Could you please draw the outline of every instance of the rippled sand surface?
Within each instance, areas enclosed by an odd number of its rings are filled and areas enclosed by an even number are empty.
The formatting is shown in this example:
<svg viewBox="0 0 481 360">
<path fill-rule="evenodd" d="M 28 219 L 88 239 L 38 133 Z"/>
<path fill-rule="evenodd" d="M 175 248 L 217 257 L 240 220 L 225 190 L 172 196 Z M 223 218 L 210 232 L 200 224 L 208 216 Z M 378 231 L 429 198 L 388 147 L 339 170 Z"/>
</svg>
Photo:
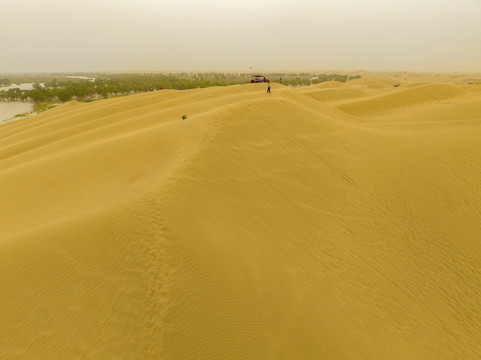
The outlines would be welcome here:
<svg viewBox="0 0 481 360">
<path fill-rule="evenodd" d="M 463 85 L 450 78 L 425 81 L 390 77 L 354 80 L 344 84 L 330 82 L 294 90 L 275 83 L 267 95 L 265 83 L 180 91 L 166 90 L 87 103 L 71 102 L 32 117 L 0 126 L 0 359 L 9 359 L 299 359 L 475 359 L 481 356 L 481 85 Z"/>
</svg>

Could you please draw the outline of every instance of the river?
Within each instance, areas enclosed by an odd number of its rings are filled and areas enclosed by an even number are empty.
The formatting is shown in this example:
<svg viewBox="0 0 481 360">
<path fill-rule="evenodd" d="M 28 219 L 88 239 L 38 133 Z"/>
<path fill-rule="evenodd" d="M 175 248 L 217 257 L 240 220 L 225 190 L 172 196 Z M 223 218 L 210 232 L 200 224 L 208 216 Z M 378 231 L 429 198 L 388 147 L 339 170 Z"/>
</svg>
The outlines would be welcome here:
<svg viewBox="0 0 481 360">
<path fill-rule="evenodd" d="M 29 112 L 33 111 L 33 103 L 27 102 L 4 102 L 0 100 L 0 124 L 5 122 L 7 120 L 14 118 L 15 115 Z M 0 91 L 4 90 L 8 90 L 14 88 L 18 88 L 22 90 L 32 90 L 35 83 L 23 83 L 21 84 L 14 84 L 0 87 Z M 91 78 L 83 76 L 66 76 L 66 78 L 70 78 L 85 79 L 91 81 L 95 81 L 95 78 Z M 39 84 L 43 87 L 44 83 Z"/>
<path fill-rule="evenodd" d="M 90 80 L 88 81 L 94 82 L 96 78 L 92 78 L 83 76 L 66 76 L 66 78 L 79 79 Z"/>
<path fill-rule="evenodd" d="M 18 88 L 22 90 L 32 90 L 33 88 L 34 83 L 24 83 L 20 84 L 13 84 L 6 86 L 4 86 L 0 87 L 0 91 L 4 90 L 8 90 L 14 88 Z M 45 83 L 41 83 L 40 84 L 43 88 L 44 84 Z"/>
<path fill-rule="evenodd" d="M 32 111 L 34 106 L 33 103 L 27 102 L 8 102 L 0 101 L 0 123 L 5 122 L 5 120 L 12 119 L 15 115 Z M 18 88 L 22 90 L 32 90 L 34 83 L 24 83 L 20 84 L 14 84 L 7 86 L 0 87 L 0 91 L 4 90 L 8 90 L 14 88 Z M 40 83 L 41 86 L 44 86 L 44 83 Z"/>
<path fill-rule="evenodd" d="M 0 124 L 9 119 L 14 118 L 15 115 L 32 111 L 33 109 L 33 103 L 27 102 L 6 102 L 0 101 Z"/>
</svg>

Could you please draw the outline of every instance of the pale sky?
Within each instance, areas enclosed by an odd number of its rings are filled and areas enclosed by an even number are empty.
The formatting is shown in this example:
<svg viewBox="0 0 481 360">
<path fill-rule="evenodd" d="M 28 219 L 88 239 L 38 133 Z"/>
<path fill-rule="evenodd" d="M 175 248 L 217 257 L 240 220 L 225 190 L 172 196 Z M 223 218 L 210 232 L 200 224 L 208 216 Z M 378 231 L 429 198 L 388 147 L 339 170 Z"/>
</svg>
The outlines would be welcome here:
<svg viewBox="0 0 481 360">
<path fill-rule="evenodd" d="M 0 0 L 0 73 L 22 72 L 137 71 L 248 71 L 250 66 L 261 71 L 337 70 L 481 72 L 481 0 Z"/>
</svg>

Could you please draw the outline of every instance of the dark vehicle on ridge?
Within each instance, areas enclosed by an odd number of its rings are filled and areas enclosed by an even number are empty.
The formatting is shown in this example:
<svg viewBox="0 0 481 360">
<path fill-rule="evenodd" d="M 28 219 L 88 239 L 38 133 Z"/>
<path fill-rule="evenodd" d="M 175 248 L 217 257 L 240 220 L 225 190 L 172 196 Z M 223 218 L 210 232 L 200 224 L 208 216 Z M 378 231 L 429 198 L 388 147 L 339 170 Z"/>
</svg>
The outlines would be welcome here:
<svg viewBox="0 0 481 360">
<path fill-rule="evenodd" d="M 253 83 L 268 82 L 270 82 L 270 80 L 262 75 L 253 75 L 251 81 L 249 82 Z"/>
</svg>

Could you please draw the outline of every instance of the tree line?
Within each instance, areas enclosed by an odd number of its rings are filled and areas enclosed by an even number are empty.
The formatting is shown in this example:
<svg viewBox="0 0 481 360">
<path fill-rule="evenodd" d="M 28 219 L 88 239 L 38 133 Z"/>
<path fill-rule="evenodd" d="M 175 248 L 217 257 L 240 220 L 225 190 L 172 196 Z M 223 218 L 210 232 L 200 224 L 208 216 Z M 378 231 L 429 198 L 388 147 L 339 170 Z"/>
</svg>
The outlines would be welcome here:
<svg viewBox="0 0 481 360">
<path fill-rule="evenodd" d="M 224 86 L 249 83 L 252 76 L 252 73 L 179 73 L 175 74 L 153 73 L 151 74 L 95 74 L 95 80 L 81 79 L 68 79 L 64 77 L 42 78 L 44 86 L 39 81 L 35 82 L 32 90 L 23 90 L 16 88 L 0 91 L 0 100 L 9 101 L 31 101 L 37 103 L 56 102 L 54 101 L 66 102 L 73 99 L 81 101 L 90 101 L 102 98 L 162 89 L 173 89 L 182 90 L 215 86 Z M 292 74 L 275 73 L 267 75 L 272 82 L 279 82 L 282 76 L 282 83 L 289 86 L 302 86 L 314 84 L 326 81 L 338 81 L 342 82 L 361 77 L 336 74 L 314 74 L 310 73 Z M 0 79 L 0 84 L 10 84 L 10 79 Z"/>
<path fill-rule="evenodd" d="M 304 73 L 293 75 L 289 75 L 286 77 L 282 77 L 282 84 L 295 87 L 300 86 L 307 86 L 321 83 L 329 81 L 346 82 L 352 80 L 361 78 L 361 75 L 357 75 L 351 76 L 343 74 L 324 74 Z"/>
</svg>

